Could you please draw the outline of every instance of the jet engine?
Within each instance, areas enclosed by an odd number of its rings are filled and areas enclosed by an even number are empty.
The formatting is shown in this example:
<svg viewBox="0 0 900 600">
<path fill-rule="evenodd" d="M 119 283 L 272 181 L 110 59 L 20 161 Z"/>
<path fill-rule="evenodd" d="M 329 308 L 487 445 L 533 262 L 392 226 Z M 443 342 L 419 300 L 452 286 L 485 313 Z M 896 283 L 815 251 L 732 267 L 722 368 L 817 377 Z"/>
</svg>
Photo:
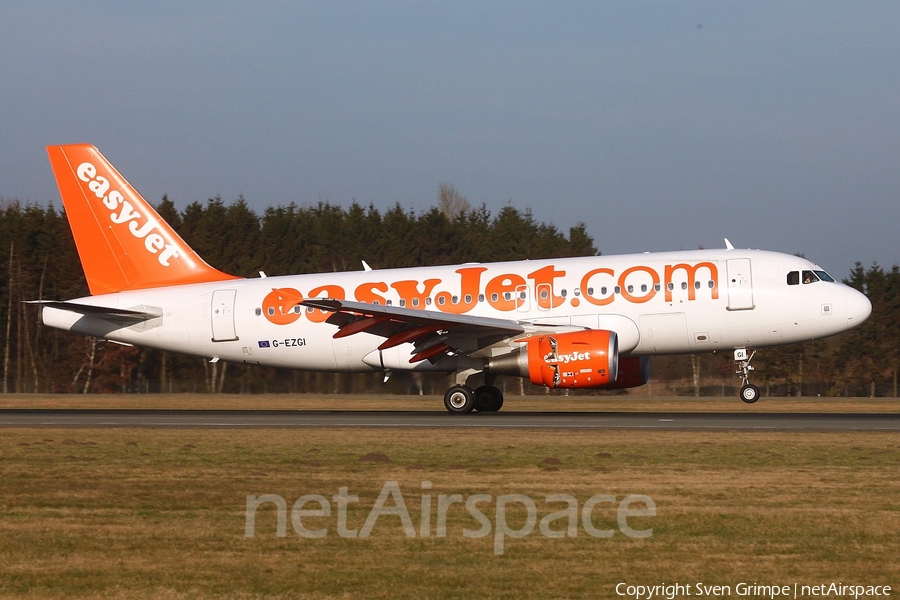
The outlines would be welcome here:
<svg viewBox="0 0 900 600">
<path fill-rule="evenodd" d="M 586 330 L 580 331 L 542 335 L 527 339 L 525 346 L 510 354 L 489 359 L 487 369 L 492 373 L 528 377 L 533 384 L 540 384 L 552 388 L 607 388 L 616 381 L 618 374 L 618 349 L 616 332 L 604 330 Z"/>
<path fill-rule="evenodd" d="M 610 384 L 606 389 L 622 389 L 636 387 L 646 384 L 649 380 L 650 376 L 650 356 L 621 356 L 618 361 L 618 375 L 614 383 Z"/>
</svg>

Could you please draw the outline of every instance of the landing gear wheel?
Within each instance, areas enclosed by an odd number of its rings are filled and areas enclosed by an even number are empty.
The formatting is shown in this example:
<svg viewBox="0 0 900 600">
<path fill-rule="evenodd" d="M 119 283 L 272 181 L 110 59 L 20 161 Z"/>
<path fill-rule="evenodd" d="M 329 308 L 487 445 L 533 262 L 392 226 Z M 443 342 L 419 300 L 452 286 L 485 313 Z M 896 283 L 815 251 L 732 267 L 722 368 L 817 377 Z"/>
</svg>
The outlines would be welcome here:
<svg viewBox="0 0 900 600">
<path fill-rule="evenodd" d="M 760 396 L 759 388 L 751 384 L 749 380 L 749 372 L 755 369 L 749 364 L 757 352 L 755 350 L 748 354 L 747 348 L 736 348 L 734 351 L 734 359 L 738 367 L 737 373 L 741 378 L 743 384 L 740 390 L 739 396 L 743 402 L 750 404 L 756 402 Z"/>
<path fill-rule="evenodd" d="M 503 396 L 501 391 L 493 385 L 485 385 L 475 389 L 475 409 L 479 412 L 495 412 L 499 411 L 503 404 Z"/>
<path fill-rule="evenodd" d="M 760 395 L 760 391 L 758 387 L 752 384 L 748 384 L 743 386 L 740 391 L 740 398 L 746 403 L 750 404 L 755 403 L 759 399 Z"/>
<path fill-rule="evenodd" d="M 467 386 L 461 385 L 456 385 L 447 390 L 444 396 L 444 405 L 448 412 L 455 414 L 465 414 L 471 412 L 475 406 L 475 392 Z"/>
</svg>

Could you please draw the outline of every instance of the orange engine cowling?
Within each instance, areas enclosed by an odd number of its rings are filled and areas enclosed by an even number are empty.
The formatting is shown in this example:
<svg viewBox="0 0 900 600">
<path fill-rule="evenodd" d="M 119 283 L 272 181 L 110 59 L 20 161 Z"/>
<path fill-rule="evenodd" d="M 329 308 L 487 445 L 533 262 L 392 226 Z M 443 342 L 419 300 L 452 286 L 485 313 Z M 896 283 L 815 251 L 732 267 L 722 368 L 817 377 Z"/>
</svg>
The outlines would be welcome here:
<svg viewBox="0 0 900 600">
<path fill-rule="evenodd" d="M 618 373 L 618 354 L 617 337 L 615 332 L 603 330 L 587 330 L 557 334 L 551 334 L 529 339 L 526 346 L 528 375 L 532 384 L 541 384 L 551 388 L 592 388 L 605 387 L 616 381 Z"/>
</svg>

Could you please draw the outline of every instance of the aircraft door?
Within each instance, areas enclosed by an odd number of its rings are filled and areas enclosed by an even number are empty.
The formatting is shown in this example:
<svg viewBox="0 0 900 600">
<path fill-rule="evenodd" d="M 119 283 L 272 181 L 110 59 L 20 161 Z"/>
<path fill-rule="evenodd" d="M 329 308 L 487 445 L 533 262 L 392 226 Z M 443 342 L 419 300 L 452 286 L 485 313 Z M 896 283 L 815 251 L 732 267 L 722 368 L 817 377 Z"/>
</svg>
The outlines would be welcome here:
<svg viewBox="0 0 900 600">
<path fill-rule="evenodd" d="M 751 265 L 750 259 L 730 259 L 726 261 L 727 278 L 728 300 L 727 310 L 750 310 L 755 308 L 753 299 Z"/>
<path fill-rule="evenodd" d="M 212 338 L 212 342 L 234 341 L 239 339 L 235 332 L 234 310 L 236 290 L 215 290 L 212 295 L 211 316 Z"/>
</svg>

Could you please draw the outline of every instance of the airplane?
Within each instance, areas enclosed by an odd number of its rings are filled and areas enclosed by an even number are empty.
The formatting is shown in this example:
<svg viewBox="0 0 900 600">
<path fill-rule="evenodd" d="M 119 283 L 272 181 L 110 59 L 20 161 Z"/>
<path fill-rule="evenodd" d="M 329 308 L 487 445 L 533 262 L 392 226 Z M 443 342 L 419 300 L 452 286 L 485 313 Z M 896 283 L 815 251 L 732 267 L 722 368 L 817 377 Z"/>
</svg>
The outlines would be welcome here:
<svg viewBox="0 0 900 600">
<path fill-rule="evenodd" d="M 646 384 L 651 355 L 732 351 L 742 385 L 738 396 L 746 403 L 757 402 L 761 391 L 749 381 L 755 349 L 807 341 L 837 334 L 862 324 L 872 312 L 867 296 L 837 281 L 806 258 L 768 251 L 735 249 L 728 239 L 720 249 L 372 270 L 363 260 L 362 271 L 242 278 L 214 269 L 200 258 L 91 144 L 51 145 L 47 149 L 91 295 L 66 301 L 38 300 L 44 325 L 116 342 L 231 362 L 311 371 L 382 372 L 386 380 L 394 370 L 455 373 L 455 384 L 444 394 L 444 406 L 449 413 L 496 412 L 503 406 L 503 393 L 493 384 L 499 375 L 526 377 L 533 383 L 556 389 L 624 389 Z"/>
</svg>

